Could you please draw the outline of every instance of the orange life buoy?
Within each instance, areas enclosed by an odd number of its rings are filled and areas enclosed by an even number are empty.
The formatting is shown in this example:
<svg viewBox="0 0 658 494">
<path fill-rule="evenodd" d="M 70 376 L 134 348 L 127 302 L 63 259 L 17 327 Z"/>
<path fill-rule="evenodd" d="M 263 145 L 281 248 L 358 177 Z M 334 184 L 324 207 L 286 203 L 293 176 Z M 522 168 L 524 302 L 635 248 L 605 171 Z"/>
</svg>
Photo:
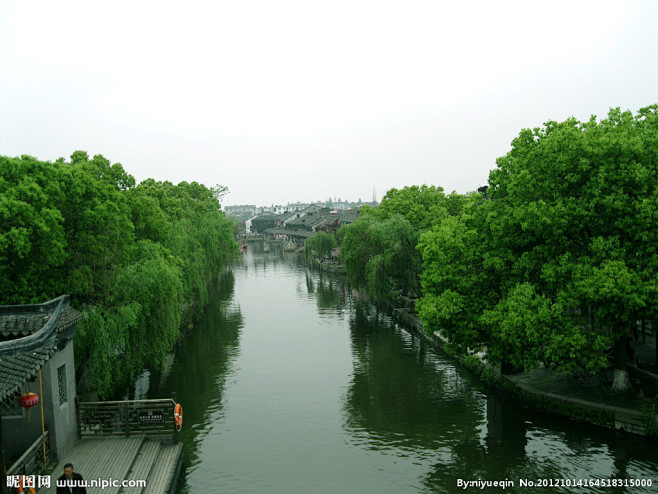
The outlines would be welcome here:
<svg viewBox="0 0 658 494">
<path fill-rule="evenodd" d="M 183 416 L 182 407 L 180 403 L 177 403 L 175 407 L 174 415 L 176 428 L 178 432 L 179 431 L 181 430 L 183 421 Z"/>
<path fill-rule="evenodd" d="M 19 494 L 23 494 L 25 492 L 23 487 L 25 482 L 25 476 L 20 476 L 19 478 L 17 491 Z M 27 494 L 35 494 L 35 489 L 31 487 L 27 488 Z"/>
</svg>

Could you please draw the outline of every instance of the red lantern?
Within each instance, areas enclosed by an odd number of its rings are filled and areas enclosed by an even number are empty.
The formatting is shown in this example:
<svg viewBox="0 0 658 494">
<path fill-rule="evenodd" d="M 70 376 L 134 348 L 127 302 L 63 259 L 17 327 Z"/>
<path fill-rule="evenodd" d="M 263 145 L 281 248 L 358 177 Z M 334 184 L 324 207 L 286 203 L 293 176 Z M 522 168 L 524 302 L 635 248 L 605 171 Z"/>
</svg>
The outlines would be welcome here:
<svg viewBox="0 0 658 494">
<path fill-rule="evenodd" d="M 30 408 L 35 405 L 39 403 L 39 397 L 36 393 L 28 392 L 19 397 L 19 404 L 20 406 L 28 409 L 28 422 L 30 419 Z"/>
</svg>

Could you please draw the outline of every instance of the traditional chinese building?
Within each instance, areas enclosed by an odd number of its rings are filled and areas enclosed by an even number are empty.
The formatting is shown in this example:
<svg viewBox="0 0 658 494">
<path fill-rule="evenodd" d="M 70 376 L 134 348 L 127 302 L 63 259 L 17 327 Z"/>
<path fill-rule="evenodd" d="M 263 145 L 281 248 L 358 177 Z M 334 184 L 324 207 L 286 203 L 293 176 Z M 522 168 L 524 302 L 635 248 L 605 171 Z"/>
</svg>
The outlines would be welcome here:
<svg viewBox="0 0 658 494">
<path fill-rule="evenodd" d="M 76 323 L 83 317 L 80 313 L 69 306 L 69 295 L 64 295 L 45 303 L 13 306 L 0 306 L 0 373 L 1 439 L 4 450 L 4 464 L 8 470 L 19 460 L 26 461 L 25 453 L 42 439 L 42 416 L 48 440 L 47 449 L 50 457 L 47 461 L 64 455 L 77 441 L 76 409 L 75 405 L 76 389 L 73 344 Z M 28 410 L 19 405 L 20 396 L 30 392 L 39 395 L 39 403 Z M 34 455 L 38 460 L 44 455 L 40 452 Z"/>
<path fill-rule="evenodd" d="M 178 431 L 182 425 L 182 410 L 173 397 L 168 399 L 96 402 L 78 403 L 75 376 L 73 341 L 75 328 L 82 315 L 69 306 L 69 296 L 62 296 L 42 304 L 0 307 L 0 404 L 2 408 L 0 443 L 5 448 L 4 461 L 0 453 L 1 474 L 7 474 L 12 487 L 3 483 L 3 492 L 15 493 L 22 475 L 32 479 L 39 492 L 56 492 L 55 480 L 69 461 L 85 472 L 85 479 L 122 479 L 142 482 L 142 494 L 174 494 L 182 463 L 182 444 L 178 442 Z M 26 393 L 37 393 L 40 402 L 27 411 L 21 406 L 35 401 L 33 396 Z M 53 475 L 47 474 L 51 468 L 57 462 Z M 48 483 L 37 485 L 35 477 Z"/>
</svg>

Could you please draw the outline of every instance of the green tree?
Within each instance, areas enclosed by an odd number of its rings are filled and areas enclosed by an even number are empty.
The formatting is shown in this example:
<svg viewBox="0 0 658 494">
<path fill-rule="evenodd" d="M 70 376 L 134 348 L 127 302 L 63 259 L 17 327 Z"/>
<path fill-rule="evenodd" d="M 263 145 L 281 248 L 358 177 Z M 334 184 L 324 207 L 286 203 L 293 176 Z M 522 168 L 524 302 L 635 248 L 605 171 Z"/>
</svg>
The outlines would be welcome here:
<svg viewBox="0 0 658 494">
<path fill-rule="evenodd" d="M 310 242 L 314 251 L 315 251 L 319 257 L 325 256 L 329 256 L 331 254 L 332 250 L 336 248 L 337 242 L 335 236 L 332 234 L 327 233 L 323 231 L 317 231 L 314 236 Z"/>
<path fill-rule="evenodd" d="M 524 129 L 513 142 L 511 152 L 497 160 L 498 167 L 490 175 L 490 202 L 488 247 L 495 252 L 507 252 L 501 268 L 508 280 L 497 309 L 482 321 L 492 328 L 496 325 L 519 330 L 519 316 L 534 318 L 540 332 L 547 336 L 536 343 L 542 350 L 532 353 L 565 370 L 594 372 L 606 366 L 601 350 L 608 344 L 616 345 L 614 389 L 625 389 L 629 386 L 624 355 L 626 333 L 640 313 L 654 318 L 654 309 L 647 309 L 655 300 L 655 247 L 658 235 L 654 215 L 647 210 L 655 204 L 658 185 L 657 106 L 641 109 L 637 115 L 614 109 L 599 123 L 594 116 L 584 124 L 572 118 L 562 123 L 549 122 L 542 128 Z M 527 360 L 521 349 L 506 348 L 514 361 L 536 362 L 539 357 Z M 579 366 L 568 363 L 574 348 L 578 352 Z"/>
<path fill-rule="evenodd" d="M 492 307 L 498 300 L 503 281 L 497 273 L 504 264 L 504 255 L 489 248 L 483 241 L 487 234 L 487 208 L 479 194 L 473 194 L 469 198 L 461 216 L 451 216 L 421 235 L 418 248 L 422 256 L 423 270 L 421 276 L 423 296 L 416 306 L 427 332 L 438 331 L 449 340 L 454 350 L 463 353 L 491 348 L 494 336 L 489 329 L 481 324 L 480 318 L 484 311 Z"/>
<path fill-rule="evenodd" d="M 209 188 L 195 182 L 176 184 L 148 179 L 135 187 L 135 180 L 117 163 L 113 164 L 101 155 L 91 157 L 84 151 L 75 151 L 68 162 L 61 158 L 54 163 L 39 161 L 29 155 L 18 158 L 0 157 L 0 296 L 4 302 L 16 304 L 45 301 L 66 292 L 72 294 L 72 304 L 85 311 L 75 346 L 79 369 L 86 368 L 85 380 L 91 389 L 106 397 L 115 395 L 145 367 L 157 367 L 177 339 L 183 306 L 200 312 L 208 301 L 208 285 L 237 251 L 230 224 L 220 209 L 219 201 L 228 190 L 221 186 Z"/>
<path fill-rule="evenodd" d="M 347 228 L 340 234 L 342 250 L 351 284 L 355 286 L 367 286 L 369 291 L 379 299 L 401 292 L 413 298 L 420 294 L 420 275 L 422 271 L 422 264 L 420 254 L 417 248 L 420 235 L 450 217 L 460 214 L 467 201 L 467 196 L 453 193 L 446 197 L 441 187 L 422 185 L 389 190 L 377 209 L 363 208 L 361 218 Z"/>
<path fill-rule="evenodd" d="M 393 188 L 388 191 L 377 208 L 370 211 L 377 217 L 382 220 L 397 214 L 403 216 L 418 233 L 430 229 L 432 225 L 439 223 L 450 214 L 447 207 L 450 202 L 454 214 L 458 214 L 460 198 L 464 197 L 453 192 L 449 201 L 441 187 L 423 185 L 418 187 L 414 185 L 399 189 Z"/>
<path fill-rule="evenodd" d="M 129 210 L 118 197 L 116 201 L 106 201 L 84 211 L 80 222 L 81 230 L 73 234 L 74 253 L 72 271 L 74 277 L 79 278 L 81 273 L 85 273 L 92 278 L 82 286 L 90 288 L 92 292 L 75 292 L 93 302 L 106 300 L 108 288 L 116 272 L 129 261 L 134 242 L 134 227 L 129 217 Z"/>
<path fill-rule="evenodd" d="M 44 166 L 32 157 L 24 156 L 20 158 L 0 158 L 0 298 L 6 303 L 35 303 L 52 298 L 51 294 L 63 291 L 64 287 L 61 278 L 52 274 L 53 270 L 57 270 L 64 265 L 68 259 L 67 246 L 63 216 L 54 204 L 61 197 L 61 190 L 57 187 L 58 175 L 56 167 L 49 164 Z"/>
<path fill-rule="evenodd" d="M 366 287 L 375 298 L 381 299 L 393 296 L 400 291 L 411 296 L 416 296 L 418 289 L 417 273 L 420 268 L 420 255 L 416 248 L 418 240 L 418 234 L 406 219 L 399 215 L 394 215 L 383 221 L 379 220 L 372 215 L 367 215 L 358 219 L 355 223 L 343 228 L 341 246 L 350 284 L 355 287 Z"/>
<path fill-rule="evenodd" d="M 383 245 L 378 230 L 376 229 L 377 221 L 372 215 L 363 215 L 358 220 L 351 224 L 340 229 L 341 249 L 347 272 L 349 282 L 351 286 L 358 288 L 367 286 L 366 269 L 367 265 L 371 258 L 377 255 L 383 251 Z"/>
</svg>

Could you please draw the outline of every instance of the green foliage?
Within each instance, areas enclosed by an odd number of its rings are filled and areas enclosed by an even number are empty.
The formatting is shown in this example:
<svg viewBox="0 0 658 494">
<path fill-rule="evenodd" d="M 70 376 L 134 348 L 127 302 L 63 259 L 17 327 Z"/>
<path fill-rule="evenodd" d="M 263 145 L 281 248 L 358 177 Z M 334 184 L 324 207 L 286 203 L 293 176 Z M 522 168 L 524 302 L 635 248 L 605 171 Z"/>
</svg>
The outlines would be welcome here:
<svg viewBox="0 0 658 494">
<path fill-rule="evenodd" d="M 351 225 L 341 228 L 339 237 L 350 283 L 355 287 L 365 286 L 378 300 L 400 293 L 414 297 L 419 295 L 420 289 L 419 277 L 422 270 L 420 253 L 417 248 L 420 235 L 452 216 L 459 215 L 467 202 L 467 197 L 456 193 L 446 196 L 440 187 L 422 185 L 389 190 L 376 210 L 364 206 L 361 218 Z"/>
<path fill-rule="evenodd" d="M 619 345 L 629 325 L 641 318 L 655 320 L 657 304 L 658 242 L 658 105 L 633 113 L 612 109 L 605 120 L 549 122 L 542 128 L 524 129 L 512 143 L 511 151 L 497 160 L 497 168 L 490 173 L 488 197 L 458 207 L 460 214 L 434 225 L 420 240 L 424 269 L 422 282 L 425 298 L 419 304 L 420 314 L 429 331 L 440 329 L 461 352 L 487 347 L 489 358 L 529 368 L 542 362 L 570 373 L 594 373 L 608 364 L 603 350 L 612 343 Z"/>
<path fill-rule="evenodd" d="M 454 193 L 450 196 L 452 200 L 446 197 L 441 187 L 423 185 L 419 186 L 410 186 L 399 189 L 394 188 L 388 191 L 377 209 L 371 210 L 374 215 L 381 219 L 387 219 L 394 215 L 402 215 L 416 231 L 421 232 L 429 229 L 433 225 L 439 223 L 450 214 L 447 209 L 450 203 L 450 209 L 455 211 L 451 214 L 457 214 L 460 209 L 460 198 L 465 197 Z"/>
<path fill-rule="evenodd" d="M 380 299 L 392 296 L 400 290 L 411 295 L 415 294 L 418 288 L 416 272 L 420 269 L 420 254 L 416 249 L 418 234 L 406 219 L 398 214 L 381 221 L 373 215 L 365 215 L 352 224 L 343 228 L 341 248 L 350 284 L 356 287 L 366 287 L 375 298 Z"/>
<path fill-rule="evenodd" d="M 332 250 L 336 248 L 337 244 L 336 239 L 334 235 L 323 231 L 318 231 L 311 240 L 307 241 L 307 244 L 310 244 L 313 251 L 320 257 L 324 256 L 328 256 L 331 254 Z"/>
<path fill-rule="evenodd" d="M 74 344 L 77 374 L 85 377 L 87 389 L 98 391 L 101 398 L 111 396 L 114 391 L 126 386 L 129 381 L 135 374 L 141 360 L 130 360 L 126 353 L 131 350 L 133 354 L 139 352 L 139 348 L 131 349 L 128 343 L 131 331 L 139 324 L 140 308 L 138 303 L 112 307 L 96 306 L 87 306 L 83 313 L 84 319 L 79 323 Z"/>
<path fill-rule="evenodd" d="M 131 307 L 139 309 L 137 322 L 128 336 L 126 356 L 138 364 L 138 367 L 130 371 L 138 372 L 145 367 L 154 368 L 162 364 L 166 355 L 171 349 L 178 338 L 181 319 L 181 309 L 183 301 L 183 285 L 179 270 L 167 263 L 165 259 L 158 256 L 150 259 L 144 259 L 126 266 L 118 272 L 111 294 L 110 307 Z M 132 354 L 137 348 L 137 354 Z"/>
<path fill-rule="evenodd" d="M 63 216 L 56 206 L 57 201 L 61 199 L 61 190 L 53 184 L 56 179 L 56 168 L 52 165 L 41 168 L 36 160 L 28 156 L 17 158 L 0 157 L 0 300 L 7 304 L 31 303 L 43 301 L 52 291 L 64 289 L 60 278 L 51 276 L 50 271 L 64 265 L 68 258 Z M 35 284 L 36 279 L 44 280 Z"/>
<path fill-rule="evenodd" d="M 92 283 L 87 287 L 92 291 L 75 293 L 94 303 L 106 301 L 108 288 L 117 266 L 121 266 L 128 262 L 134 242 L 134 228 L 129 216 L 128 208 L 120 202 L 115 202 L 108 200 L 85 210 L 81 217 L 79 225 L 80 230 L 72 234 L 75 255 L 72 258 L 72 268 L 74 275 L 81 269 L 90 273 Z"/>
<path fill-rule="evenodd" d="M 70 292 L 74 306 L 84 307 L 84 317 L 75 340 L 76 364 L 84 371 L 87 384 L 102 396 L 112 396 L 145 367 L 160 365 L 178 337 L 182 306 L 203 308 L 208 298 L 208 284 L 237 251 L 231 225 L 220 210 L 219 201 L 228 190 L 221 186 L 209 188 L 195 182 L 175 184 L 148 179 L 136 186 L 135 181 L 120 165 L 98 155 L 91 158 L 85 151 L 75 151 L 68 164 L 63 158 L 53 163 L 39 161 L 29 156 L 17 158 L 0 157 L 0 299 L 5 303 L 17 304 L 39 302 Z"/>
<path fill-rule="evenodd" d="M 470 350 L 480 350 L 490 345 L 492 337 L 488 329 L 480 323 L 479 317 L 485 309 L 489 308 L 495 303 L 500 282 L 495 275 L 496 268 L 500 263 L 500 259 L 482 244 L 482 233 L 485 217 L 484 212 L 479 203 L 481 199 L 479 195 L 474 195 L 469 199 L 462 216 L 446 218 L 443 222 L 421 235 L 418 248 L 423 260 L 423 271 L 421 277 L 424 297 L 417 303 L 417 309 L 427 331 L 431 332 L 438 330 L 451 341 L 456 350 L 466 353 Z"/>
</svg>

